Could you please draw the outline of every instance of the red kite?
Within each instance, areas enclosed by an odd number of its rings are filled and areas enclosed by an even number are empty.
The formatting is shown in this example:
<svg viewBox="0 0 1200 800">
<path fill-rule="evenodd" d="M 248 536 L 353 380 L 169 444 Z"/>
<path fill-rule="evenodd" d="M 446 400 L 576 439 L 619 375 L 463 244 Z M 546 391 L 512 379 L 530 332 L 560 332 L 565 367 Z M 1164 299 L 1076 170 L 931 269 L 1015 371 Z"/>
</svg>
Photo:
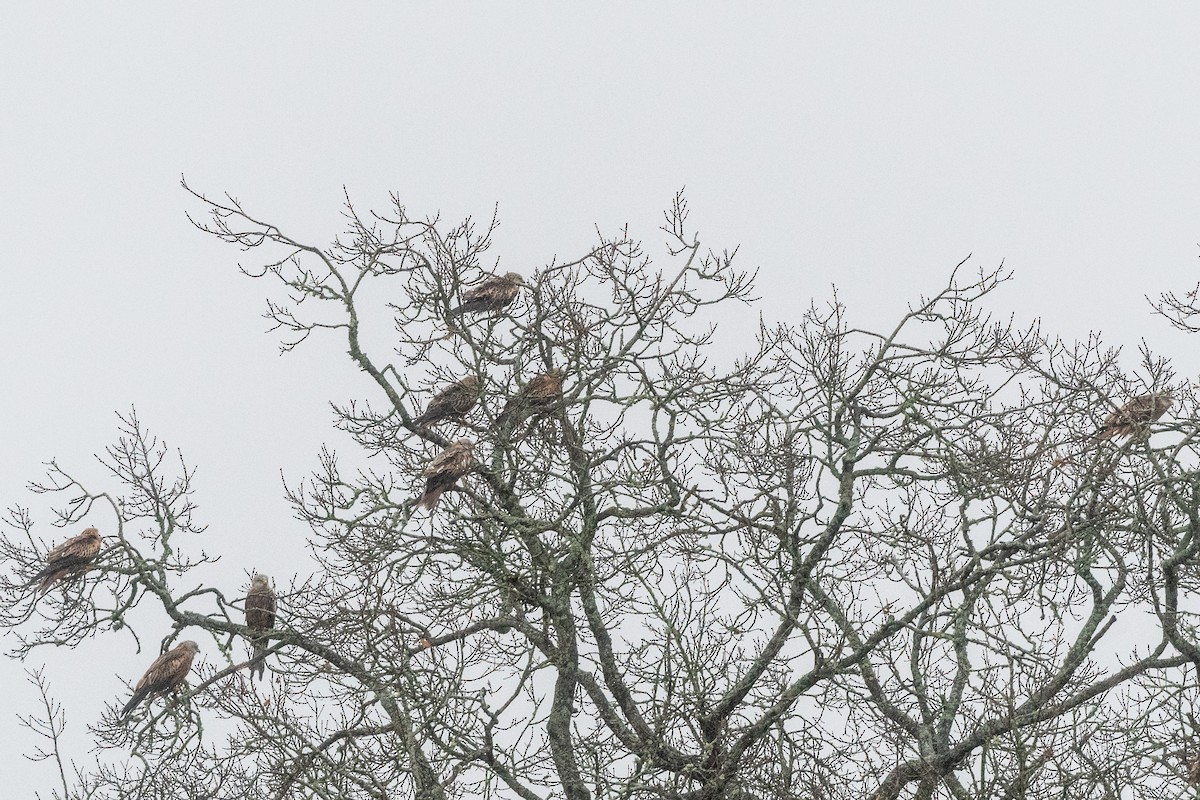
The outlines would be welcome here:
<svg viewBox="0 0 1200 800">
<path fill-rule="evenodd" d="M 511 304 L 516 297 L 520 287 L 524 285 L 524 278 L 519 274 L 511 271 L 503 276 L 490 276 L 478 286 L 463 293 L 461 304 L 449 312 L 451 317 L 467 313 L 497 311 Z"/>
<path fill-rule="evenodd" d="M 199 648 L 196 642 L 189 640 L 181 643 L 171 650 L 159 656 L 151 665 L 136 685 L 133 696 L 123 709 L 122 714 L 127 715 L 139 704 L 151 695 L 176 690 L 184 682 Z"/>
<path fill-rule="evenodd" d="M 1108 415 L 1096 436 L 1101 439 L 1129 436 L 1146 429 L 1150 423 L 1162 417 L 1172 404 L 1172 394 L 1168 391 L 1136 397 Z"/>
<path fill-rule="evenodd" d="M 434 508 L 443 492 L 455 485 L 457 481 L 473 468 L 477 463 L 472 454 L 474 443 L 469 439 L 464 438 L 456 441 L 431 460 L 422 473 L 426 478 L 425 490 L 419 501 L 420 506 L 431 511 Z"/>
<path fill-rule="evenodd" d="M 275 593 L 271 587 L 268 576 L 258 573 L 253 576 L 245 601 L 245 616 L 246 626 L 250 629 L 253 652 L 250 664 L 250 673 L 252 677 L 256 674 L 261 681 L 265 671 L 265 652 L 267 644 L 261 635 L 274 627 L 277 604 Z"/>
<path fill-rule="evenodd" d="M 49 551 L 46 556 L 47 566 L 40 571 L 35 579 L 40 578 L 39 594 L 45 592 L 58 581 L 82 575 L 94 561 L 101 548 L 101 536 L 96 528 L 90 526 L 80 534 L 66 541 Z"/>
<path fill-rule="evenodd" d="M 432 398 L 426 410 L 411 421 L 418 426 L 428 426 L 449 418 L 462 418 L 477 404 L 480 394 L 481 382 L 479 376 L 469 375 L 445 388 Z"/>
<path fill-rule="evenodd" d="M 555 368 L 536 376 L 527 383 L 516 397 L 509 400 L 497 419 L 497 424 L 502 431 L 508 433 L 526 416 L 550 410 L 561 401 L 565 371 Z"/>
</svg>

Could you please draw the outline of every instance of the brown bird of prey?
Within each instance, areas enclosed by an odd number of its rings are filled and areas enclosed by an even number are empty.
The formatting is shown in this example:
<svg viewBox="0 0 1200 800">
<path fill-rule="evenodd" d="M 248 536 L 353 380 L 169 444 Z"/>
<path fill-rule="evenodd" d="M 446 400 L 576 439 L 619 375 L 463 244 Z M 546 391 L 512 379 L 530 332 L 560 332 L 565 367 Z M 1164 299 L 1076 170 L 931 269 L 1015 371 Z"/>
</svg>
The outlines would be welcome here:
<svg viewBox="0 0 1200 800">
<path fill-rule="evenodd" d="M 564 370 L 555 368 L 543 373 L 539 374 L 529 381 L 517 395 L 508 401 L 496 420 L 501 432 L 510 433 L 525 417 L 550 410 L 562 400 L 563 380 L 566 374 Z"/>
<path fill-rule="evenodd" d="M 251 585 L 245 600 L 245 622 L 251 633 L 252 657 L 250 663 L 250 673 L 252 677 L 256 674 L 261 681 L 265 671 L 265 652 L 267 645 L 262 635 L 274 627 L 277 603 L 275 594 L 266 575 L 257 572 L 252 578 Z"/>
<path fill-rule="evenodd" d="M 196 642 L 189 640 L 181 643 L 171 650 L 159 656 L 151 665 L 136 685 L 133 695 L 122 711 L 122 715 L 127 715 L 144 700 L 154 694 L 176 690 L 185 680 L 191 667 L 195 655 L 200 651 Z"/>
<path fill-rule="evenodd" d="M 455 485 L 457 481 L 473 468 L 477 463 L 472 454 L 474 443 L 469 439 L 464 438 L 456 441 L 431 460 L 422 473 L 426 478 L 425 490 L 419 501 L 419 506 L 429 510 L 434 509 L 442 493 Z"/>
<path fill-rule="evenodd" d="M 524 278 L 519 274 L 512 271 L 502 276 L 491 276 L 474 288 L 462 293 L 462 303 L 450 311 L 450 317 L 468 313 L 497 311 L 511 304 L 516 297 L 520 287 L 524 285 Z"/>
<path fill-rule="evenodd" d="M 47 591 L 57 582 L 82 575 L 94 561 L 101 548 L 101 536 L 96 528 L 90 526 L 80 534 L 71 538 L 49 551 L 46 556 L 47 565 L 37 574 L 36 579 L 40 579 L 39 594 Z"/>
<path fill-rule="evenodd" d="M 425 411 L 413 420 L 413 424 L 419 426 L 428 426 L 447 419 L 464 417 L 477 403 L 480 395 L 481 381 L 478 376 L 469 375 L 443 389 L 433 397 Z"/>
<path fill-rule="evenodd" d="M 1168 391 L 1135 397 L 1127 403 L 1107 416 L 1096 436 L 1100 439 L 1129 436 L 1146 429 L 1150 423 L 1158 419 L 1165 414 L 1172 404 L 1172 394 Z"/>
</svg>

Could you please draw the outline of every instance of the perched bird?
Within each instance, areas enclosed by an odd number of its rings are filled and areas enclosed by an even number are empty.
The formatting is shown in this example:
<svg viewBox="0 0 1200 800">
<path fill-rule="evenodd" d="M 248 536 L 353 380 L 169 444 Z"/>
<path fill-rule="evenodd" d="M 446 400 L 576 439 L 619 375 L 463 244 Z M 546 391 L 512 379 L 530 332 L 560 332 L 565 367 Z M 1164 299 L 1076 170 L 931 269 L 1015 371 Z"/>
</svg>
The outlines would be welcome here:
<svg viewBox="0 0 1200 800">
<path fill-rule="evenodd" d="M 101 548 L 101 537 L 96 527 L 89 527 L 80 534 L 71 538 L 49 551 L 46 556 L 47 565 L 34 577 L 40 579 L 39 594 L 44 593 L 58 581 L 82 575 L 94 561 Z"/>
<path fill-rule="evenodd" d="M 176 690 L 184 681 L 191 667 L 195 655 L 200 651 L 196 642 L 189 640 L 181 643 L 171 650 L 159 656 L 151 665 L 136 685 L 133 695 L 122 711 L 122 715 L 127 715 L 139 704 L 151 695 Z"/>
<path fill-rule="evenodd" d="M 478 403 L 481 389 L 481 381 L 478 376 L 469 375 L 443 389 L 433 397 L 425 411 L 413 420 L 413 424 L 419 426 L 428 426 L 447 419 L 463 417 Z"/>
<path fill-rule="evenodd" d="M 1163 416 L 1172 404 L 1172 393 L 1168 391 L 1136 397 L 1107 416 L 1096 436 L 1100 439 L 1129 436 L 1143 430 L 1152 422 Z"/>
<path fill-rule="evenodd" d="M 477 463 L 472 454 L 474 443 L 469 439 L 464 438 L 456 441 L 431 460 L 422 473 L 426 478 L 425 490 L 419 501 L 420 506 L 429 510 L 433 509 L 444 491 L 454 486 L 459 479 L 473 468 Z"/>
<path fill-rule="evenodd" d="M 563 392 L 563 380 L 566 374 L 564 370 L 555 368 L 543 373 L 539 374 L 529 381 L 516 396 L 509 400 L 497 419 L 497 423 L 502 432 L 509 433 L 518 425 L 520 421 L 530 415 L 550 410 L 562 400 Z"/>
<path fill-rule="evenodd" d="M 257 673 L 259 680 L 263 677 L 265 670 L 265 652 L 267 645 L 261 635 L 274 627 L 277 603 L 275 594 L 266 575 L 257 572 L 252 578 L 250 587 L 245 600 L 245 622 L 251 632 L 252 656 L 250 663 L 250 673 L 252 677 Z"/>
<path fill-rule="evenodd" d="M 516 297 L 520 287 L 524 285 L 524 278 L 519 274 L 511 271 L 502 276 L 491 276 L 474 288 L 462 293 L 462 303 L 450 311 L 450 317 L 468 313 L 497 311 L 511 304 Z"/>
</svg>

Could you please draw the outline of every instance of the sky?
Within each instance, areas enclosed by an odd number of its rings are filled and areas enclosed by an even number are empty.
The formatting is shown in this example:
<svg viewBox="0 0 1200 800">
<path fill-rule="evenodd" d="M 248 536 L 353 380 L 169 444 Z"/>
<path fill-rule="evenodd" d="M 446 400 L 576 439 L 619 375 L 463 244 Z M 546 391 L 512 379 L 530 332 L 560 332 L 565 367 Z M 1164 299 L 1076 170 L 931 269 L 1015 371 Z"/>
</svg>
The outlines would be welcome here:
<svg viewBox="0 0 1200 800">
<path fill-rule="evenodd" d="M 940 288 L 959 261 L 1015 271 L 994 307 L 1074 340 L 1096 330 L 1133 352 L 1142 338 L 1196 376 L 1195 344 L 1152 316 L 1142 295 L 1191 288 L 1200 277 L 1200 51 L 1195 42 L 1200 10 L 1180 5 L 1056 7 L 1028 4 L 760 4 L 750 13 L 740 4 L 171 4 L 9 5 L 0 14 L 0 176 L 0 342 L 0 506 L 32 505 L 44 538 L 65 538 L 25 486 L 51 457 L 97 482 L 104 478 L 93 457 L 118 434 L 115 413 L 134 407 L 150 428 L 196 466 L 199 509 L 231 582 L 253 566 L 281 576 L 301 568 L 304 531 L 283 500 L 281 478 L 307 474 L 322 444 L 336 440 L 328 404 L 371 394 L 333 340 L 282 357 L 262 315 L 267 288 L 238 274 L 239 251 L 198 234 L 184 215 L 198 207 L 178 185 L 182 174 L 200 192 L 231 194 L 293 235 L 320 245 L 342 230 L 343 189 L 361 207 L 384 207 L 394 190 L 417 216 L 501 218 L 492 252 L 503 268 L 529 273 L 553 259 L 580 255 L 601 231 L 628 230 L 661 254 L 660 213 L 684 186 L 703 245 L 719 250 L 738 246 L 741 267 L 758 269 L 761 304 L 725 321 L 728 340 L 753 333 L 759 311 L 769 320 L 788 320 L 836 287 L 857 325 L 890 327 L 909 301 Z M 43 651 L 25 664 L 0 660 L 0 683 L 12 688 L 0 710 L 0 742 L 8 752 L 30 750 L 34 741 L 13 716 L 35 711 L 35 697 L 22 689 L 22 669 L 41 663 L 67 709 L 74 754 L 87 761 L 84 727 L 153 656 L 112 635 L 75 652 Z M 53 785 L 45 763 L 5 779 L 18 797 Z M 77 670 L 85 660 L 92 677 L 82 687 Z"/>
</svg>

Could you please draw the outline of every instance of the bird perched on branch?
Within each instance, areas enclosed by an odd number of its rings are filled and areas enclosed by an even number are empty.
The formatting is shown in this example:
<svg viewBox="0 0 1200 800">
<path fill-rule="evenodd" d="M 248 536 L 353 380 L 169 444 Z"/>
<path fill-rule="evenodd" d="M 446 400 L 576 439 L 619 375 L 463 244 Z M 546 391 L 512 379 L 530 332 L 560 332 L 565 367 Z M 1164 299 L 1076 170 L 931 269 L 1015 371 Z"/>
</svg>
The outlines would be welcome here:
<svg viewBox="0 0 1200 800">
<path fill-rule="evenodd" d="M 412 420 L 414 426 L 428 426 L 447 419 L 464 417 L 477 403 L 481 392 L 481 381 L 478 376 L 469 375 L 446 387 L 433 397 L 425 411 Z"/>
<path fill-rule="evenodd" d="M 1166 391 L 1136 397 L 1108 415 L 1096 435 L 1100 439 L 1129 436 L 1144 430 L 1153 422 L 1165 414 L 1172 404 L 1173 400 L 1171 392 Z"/>
<path fill-rule="evenodd" d="M 520 421 L 531 415 L 548 411 L 561 402 L 563 394 L 563 383 L 566 373 L 561 369 L 555 368 L 537 375 L 527 383 L 517 395 L 509 400 L 497 419 L 497 425 L 503 433 L 510 434 Z"/>
<path fill-rule="evenodd" d="M 126 716 L 141 702 L 154 694 L 177 690 L 183 683 L 190 669 L 195 655 L 200 651 L 196 642 L 189 640 L 181 643 L 171 650 L 159 656 L 150 666 L 135 687 L 133 696 L 123 709 L 122 714 Z"/>
<path fill-rule="evenodd" d="M 245 600 L 245 622 L 251 633 L 252 657 L 250 663 L 250 673 L 252 677 L 256 676 L 261 680 L 265 672 L 265 658 L 266 642 L 262 635 L 274 627 L 277 604 L 276 596 L 266 575 L 257 572 L 252 578 L 251 585 Z"/>
<path fill-rule="evenodd" d="M 422 473 L 426 478 L 425 490 L 419 501 L 420 506 L 431 511 L 434 508 L 443 492 L 455 486 L 458 480 L 475 467 L 477 463 L 472 454 L 474 443 L 469 439 L 464 438 L 456 441 L 431 460 Z"/>
<path fill-rule="evenodd" d="M 46 556 L 47 565 L 38 573 L 35 579 L 40 579 L 39 594 L 45 593 L 57 582 L 82 575 L 95 560 L 100 550 L 102 539 L 96 527 L 88 527 L 80 534 L 71 538 L 49 551 Z"/>
<path fill-rule="evenodd" d="M 463 293 L 461 304 L 450 311 L 450 317 L 470 313 L 497 311 L 511 304 L 524 284 L 524 278 L 519 274 L 512 271 L 502 276 L 492 276 L 481 282 L 478 286 Z"/>
</svg>

